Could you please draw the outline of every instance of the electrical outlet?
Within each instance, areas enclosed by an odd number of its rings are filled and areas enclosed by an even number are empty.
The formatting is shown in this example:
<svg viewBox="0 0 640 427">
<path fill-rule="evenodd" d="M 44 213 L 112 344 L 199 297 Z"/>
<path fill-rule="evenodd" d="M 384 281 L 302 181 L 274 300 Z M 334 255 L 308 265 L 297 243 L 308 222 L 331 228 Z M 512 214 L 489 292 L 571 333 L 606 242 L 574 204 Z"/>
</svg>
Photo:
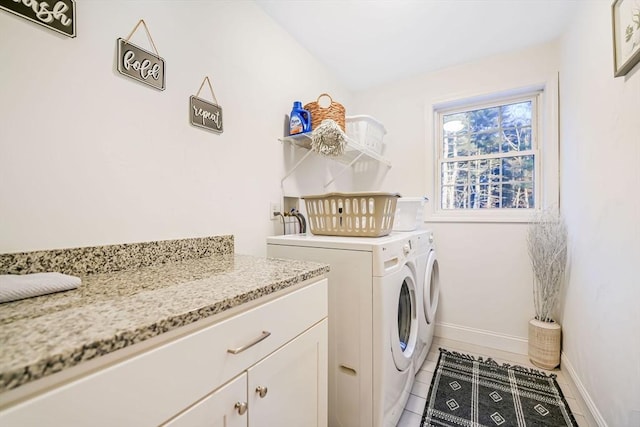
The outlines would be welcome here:
<svg viewBox="0 0 640 427">
<path fill-rule="evenodd" d="M 271 202 L 270 205 L 270 218 L 271 220 L 275 220 L 279 218 L 280 212 L 281 214 L 280 203 L 278 202 Z"/>
</svg>

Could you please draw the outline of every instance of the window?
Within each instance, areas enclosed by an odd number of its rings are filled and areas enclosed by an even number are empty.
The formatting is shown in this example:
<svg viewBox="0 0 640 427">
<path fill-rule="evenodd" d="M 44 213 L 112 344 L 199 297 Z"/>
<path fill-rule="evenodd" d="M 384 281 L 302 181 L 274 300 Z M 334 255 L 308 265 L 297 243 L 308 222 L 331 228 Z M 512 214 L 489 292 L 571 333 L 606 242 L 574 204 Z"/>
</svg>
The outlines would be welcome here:
<svg viewBox="0 0 640 427">
<path fill-rule="evenodd" d="M 508 211 L 517 216 L 523 213 L 528 216 L 533 209 L 540 208 L 540 177 L 538 108 L 540 91 L 509 98 L 503 98 L 489 102 L 461 105 L 435 110 L 436 192 L 436 210 L 443 215 L 452 215 L 488 217 L 486 211 L 491 211 L 499 216 Z"/>
</svg>

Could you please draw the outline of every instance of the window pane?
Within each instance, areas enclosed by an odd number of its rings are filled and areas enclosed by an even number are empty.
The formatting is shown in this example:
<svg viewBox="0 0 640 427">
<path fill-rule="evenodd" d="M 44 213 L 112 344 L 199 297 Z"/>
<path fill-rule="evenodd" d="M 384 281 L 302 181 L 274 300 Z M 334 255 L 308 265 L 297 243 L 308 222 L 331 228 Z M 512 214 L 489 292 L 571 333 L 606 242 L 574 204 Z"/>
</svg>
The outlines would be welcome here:
<svg viewBox="0 0 640 427">
<path fill-rule="evenodd" d="M 454 148 L 455 138 L 453 137 L 445 137 L 443 140 L 443 149 L 444 157 L 446 158 L 450 158 L 454 156 Z"/>
<path fill-rule="evenodd" d="M 532 132 L 530 127 L 525 128 L 517 128 L 503 129 L 502 134 L 502 152 L 532 150 Z"/>
<path fill-rule="evenodd" d="M 501 106 L 502 122 L 502 128 L 531 126 L 532 110 L 532 102 L 529 101 Z"/>
<path fill-rule="evenodd" d="M 510 157 L 499 159 L 484 159 L 461 162 L 447 162 L 442 164 L 442 190 L 441 197 L 443 209 L 513 208 L 534 208 L 533 194 L 534 164 L 534 155 Z"/>
<path fill-rule="evenodd" d="M 498 128 L 500 111 L 499 107 L 495 107 L 483 109 L 475 110 L 468 112 L 469 118 L 470 127 L 472 132 L 477 132 L 485 130 L 496 129 Z"/>
<path fill-rule="evenodd" d="M 443 115 L 443 133 L 445 137 L 453 136 L 461 132 L 468 132 L 468 121 L 466 113 L 456 113 L 458 114 Z"/>
<path fill-rule="evenodd" d="M 497 184 L 477 184 L 470 187 L 470 200 L 471 208 L 477 209 L 480 208 L 497 208 L 501 207 L 501 185 Z"/>
<path fill-rule="evenodd" d="M 486 183 L 488 180 L 488 174 L 489 164 L 488 160 L 478 160 L 470 162 L 471 166 L 469 175 L 471 183 L 475 184 Z"/>
<path fill-rule="evenodd" d="M 443 185 L 441 191 L 441 209 L 454 209 L 455 207 L 454 194 L 455 190 L 453 186 Z"/>
<path fill-rule="evenodd" d="M 469 208 L 469 195 L 468 186 L 463 185 L 455 186 L 454 203 L 454 207 Z"/>
<path fill-rule="evenodd" d="M 501 138 L 499 132 L 488 132 L 490 133 L 482 132 L 484 133 L 472 134 L 471 139 L 472 143 L 476 148 L 475 154 L 488 154 L 495 153 L 499 152 L 500 148 Z"/>
<path fill-rule="evenodd" d="M 464 184 L 466 185 L 469 180 L 469 175 L 471 164 L 470 162 L 458 162 L 454 163 L 454 167 L 455 179 L 456 184 Z"/>
<path fill-rule="evenodd" d="M 469 162 L 454 162 L 452 164 L 454 176 L 454 182 L 457 184 L 467 184 L 469 175 Z"/>
<path fill-rule="evenodd" d="M 504 184 L 502 190 L 502 208 L 523 208 L 528 209 L 535 208 L 534 200 L 533 185 L 532 181 L 527 183 L 509 184 Z"/>
<path fill-rule="evenodd" d="M 442 186 L 441 198 L 442 202 L 442 209 L 463 209 L 468 208 L 470 203 L 469 198 L 470 194 L 468 185 L 454 185 L 452 186 Z"/>
<path fill-rule="evenodd" d="M 442 164 L 442 172 L 441 177 L 443 185 L 463 184 L 466 185 L 468 181 L 470 172 L 470 167 L 473 167 L 474 162 L 447 162 Z"/>
<path fill-rule="evenodd" d="M 491 159 L 490 162 L 490 181 L 493 182 L 498 182 L 498 183 L 502 181 L 502 160 L 500 159 Z"/>
<path fill-rule="evenodd" d="M 502 161 L 503 181 L 510 182 L 516 182 L 533 181 L 534 175 L 533 173 L 534 169 L 534 158 L 533 154 L 528 156 L 523 156 L 503 158 Z"/>
<path fill-rule="evenodd" d="M 444 150 L 446 158 L 461 157 L 473 155 L 477 155 L 477 148 L 470 140 L 469 136 L 467 134 L 463 134 L 458 136 L 452 137 L 446 137 L 444 142 L 445 148 Z"/>
<path fill-rule="evenodd" d="M 455 170 L 452 163 L 443 163 L 442 166 L 442 172 L 441 177 L 442 185 L 446 185 L 445 186 L 454 184 L 455 182 L 456 175 Z"/>
</svg>

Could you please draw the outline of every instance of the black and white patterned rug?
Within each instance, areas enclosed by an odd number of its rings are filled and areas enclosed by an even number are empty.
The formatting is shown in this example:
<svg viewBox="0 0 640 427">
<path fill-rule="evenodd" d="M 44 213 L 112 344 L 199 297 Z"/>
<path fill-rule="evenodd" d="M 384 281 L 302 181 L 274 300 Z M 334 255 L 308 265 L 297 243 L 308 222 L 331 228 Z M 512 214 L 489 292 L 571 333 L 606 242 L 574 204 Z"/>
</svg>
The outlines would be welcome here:
<svg viewBox="0 0 640 427">
<path fill-rule="evenodd" d="M 505 365 L 500 366 L 495 361 L 449 351 L 441 348 L 438 362 L 430 387 L 420 427 L 435 426 L 501 426 L 505 427 L 538 426 L 565 426 L 578 427 L 575 420 L 553 374 L 549 375 L 539 371 L 525 367 Z"/>
</svg>

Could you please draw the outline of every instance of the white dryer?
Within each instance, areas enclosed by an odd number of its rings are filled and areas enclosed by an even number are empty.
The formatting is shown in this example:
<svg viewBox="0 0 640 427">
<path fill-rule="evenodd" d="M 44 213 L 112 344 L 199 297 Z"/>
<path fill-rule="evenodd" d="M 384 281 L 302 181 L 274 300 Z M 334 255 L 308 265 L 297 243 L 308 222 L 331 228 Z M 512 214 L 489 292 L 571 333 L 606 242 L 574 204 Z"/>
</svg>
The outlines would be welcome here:
<svg viewBox="0 0 640 427">
<path fill-rule="evenodd" d="M 414 362 L 417 372 L 424 362 L 427 356 L 432 343 L 435 330 L 435 318 L 438 305 L 440 288 L 439 269 L 433 233 L 432 231 L 426 230 L 424 234 L 419 234 L 414 242 L 415 246 L 415 263 L 417 267 L 418 275 L 418 282 L 417 291 L 419 327 L 418 335 L 418 339 L 414 356 Z"/>
<path fill-rule="evenodd" d="M 420 274 L 416 256 L 416 242 L 421 235 L 427 241 L 426 231 L 392 233 L 380 238 L 290 235 L 267 238 L 267 257 L 313 260 L 330 264 L 329 287 L 329 427 L 369 426 L 380 427 L 395 427 L 402 413 L 412 387 L 415 375 L 415 361 L 418 339 L 420 306 L 418 285 Z"/>
</svg>

